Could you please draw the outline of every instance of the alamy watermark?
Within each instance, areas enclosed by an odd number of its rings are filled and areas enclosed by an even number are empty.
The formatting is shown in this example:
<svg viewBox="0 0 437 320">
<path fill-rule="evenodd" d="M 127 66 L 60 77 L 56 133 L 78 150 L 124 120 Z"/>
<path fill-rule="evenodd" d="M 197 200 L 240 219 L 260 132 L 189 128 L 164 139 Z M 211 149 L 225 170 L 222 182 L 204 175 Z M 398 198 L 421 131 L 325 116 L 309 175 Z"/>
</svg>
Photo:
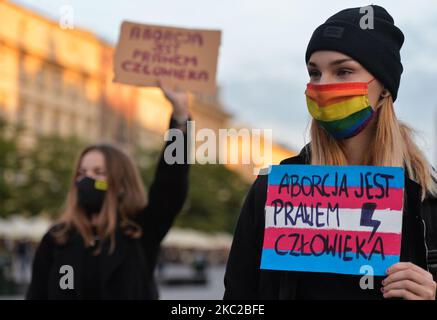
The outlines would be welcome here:
<svg viewBox="0 0 437 320">
<path fill-rule="evenodd" d="M 267 174 L 269 170 L 262 170 L 268 165 L 272 164 L 272 129 L 254 129 L 242 128 L 238 129 L 232 128 L 220 129 L 217 131 L 207 128 L 202 128 L 196 131 L 195 128 L 195 121 L 187 121 L 187 131 L 188 141 L 186 141 L 182 130 L 173 128 L 168 130 L 165 135 L 165 141 L 174 141 L 168 145 L 164 152 L 164 158 L 167 164 L 182 164 L 186 162 L 189 164 L 207 164 L 254 165 L 253 174 Z M 185 143 L 187 143 L 187 155 L 185 152 Z"/>
<path fill-rule="evenodd" d="M 360 267 L 360 274 L 364 274 L 360 279 L 359 285 L 362 290 L 369 290 L 369 289 L 373 290 L 374 288 L 374 270 L 372 266 L 368 265 L 364 265 Z"/>
<path fill-rule="evenodd" d="M 360 19 L 359 26 L 360 24 L 360 28 L 364 30 L 369 29 L 374 29 L 374 11 L 373 7 L 369 5 L 370 6 L 360 7 L 360 14 L 364 14 L 363 15 Z"/>
<path fill-rule="evenodd" d="M 74 271 L 72 266 L 70 265 L 62 265 L 60 268 L 59 273 L 62 274 L 59 281 L 59 285 L 62 290 L 73 289 L 74 289 Z"/>
</svg>

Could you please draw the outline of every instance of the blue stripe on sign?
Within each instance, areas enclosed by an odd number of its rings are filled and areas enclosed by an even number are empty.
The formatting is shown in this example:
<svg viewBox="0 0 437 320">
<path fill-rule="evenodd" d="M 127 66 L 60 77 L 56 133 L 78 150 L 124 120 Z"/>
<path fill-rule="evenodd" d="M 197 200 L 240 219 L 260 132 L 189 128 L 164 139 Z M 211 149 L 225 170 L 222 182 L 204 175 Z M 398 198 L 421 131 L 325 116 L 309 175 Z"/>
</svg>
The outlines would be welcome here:
<svg viewBox="0 0 437 320">
<path fill-rule="evenodd" d="M 327 173 L 329 175 L 325 182 L 325 186 L 335 186 L 335 173 L 338 173 L 338 180 L 337 185 L 340 186 L 342 177 L 347 174 L 347 187 L 361 187 L 361 177 L 360 173 L 362 173 L 364 178 L 366 173 L 371 173 L 368 178 L 370 184 L 374 187 L 379 187 L 374 184 L 373 177 L 376 174 L 385 174 L 394 176 L 395 177 L 389 180 L 389 188 L 404 188 L 404 182 L 405 178 L 404 169 L 400 167 L 365 166 L 327 166 L 305 165 L 273 165 L 268 180 L 269 185 L 279 185 L 283 177 L 286 173 L 289 175 L 299 175 L 299 185 L 303 176 L 311 178 L 313 175 L 317 175 L 321 177 L 323 182 L 323 178 Z M 385 187 L 385 178 L 378 177 L 377 182 Z M 308 179 L 304 179 L 304 185 L 310 185 L 310 181 Z"/>
<path fill-rule="evenodd" d="M 364 274 L 364 272 L 360 272 L 361 267 L 366 266 L 371 266 L 373 269 L 373 276 L 384 276 L 387 268 L 400 261 L 400 257 L 397 255 L 385 255 L 383 261 L 380 254 L 374 254 L 371 261 L 367 260 L 360 256 L 359 259 L 353 259 L 350 261 L 345 261 L 337 256 L 328 255 L 316 256 L 293 256 L 288 254 L 284 255 L 278 255 L 274 249 L 263 249 L 260 269 L 293 271 L 314 272 L 332 273 L 358 275 Z"/>
</svg>

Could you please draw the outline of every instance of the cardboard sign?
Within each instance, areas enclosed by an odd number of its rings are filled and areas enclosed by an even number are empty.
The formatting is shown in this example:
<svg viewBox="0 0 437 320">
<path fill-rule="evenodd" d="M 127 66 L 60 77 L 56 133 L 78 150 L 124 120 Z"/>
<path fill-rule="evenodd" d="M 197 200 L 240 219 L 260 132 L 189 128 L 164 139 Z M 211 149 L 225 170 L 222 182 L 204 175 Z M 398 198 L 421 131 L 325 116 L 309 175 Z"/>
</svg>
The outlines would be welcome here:
<svg viewBox="0 0 437 320">
<path fill-rule="evenodd" d="M 268 179 L 268 187 L 265 211 L 265 229 L 261 265 L 261 269 L 352 274 L 363 274 L 384 275 L 387 268 L 398 262 L 400 257 L 404 185 L 404 169 L 395 167 L 352 166 L 278 165 L 272 167 Z"/>
<path fill-rule="evenodd" d="M 165 85 L 175 89 L 189 90 L 197 92 L 214 93 L 216 89 L 216 74 L 218 54 L 221 38 L 221 31 L 186 29 L 148 25 L 129 22 L 122 22 L 121 31 L 114 59 L 114 68 L 115 76 L 114 81 L 129 84 L 143 86 L 156 86 L 159 80 Z"/>
</svg>

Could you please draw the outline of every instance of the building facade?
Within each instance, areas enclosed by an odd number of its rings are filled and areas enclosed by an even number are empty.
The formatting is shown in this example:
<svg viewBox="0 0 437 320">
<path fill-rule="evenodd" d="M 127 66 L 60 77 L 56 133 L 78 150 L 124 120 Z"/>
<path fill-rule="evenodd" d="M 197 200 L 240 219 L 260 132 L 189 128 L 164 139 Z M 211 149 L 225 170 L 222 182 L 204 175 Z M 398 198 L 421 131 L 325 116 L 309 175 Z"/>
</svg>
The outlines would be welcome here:
<svg viewBox="0 0 437 320">
<path fill-rule="evenodd" d="M 58 21 L 51 20 L 25 8 L 8 1 L 0 0 L 0 115 L 11 123 L 21 125 L 25 130 L 25 136 L 30 146 L 37 135 L 45 135 L 74 136 L 89 143 L 102 142 L 116 143 L 129 149 L 134 146 L 150 148 L 162 145 L 163 135 L 167 128 L 172 108 L 158 88 L 144 88 L 126 85 L 113 82 L 113 47 L 90 32 L 79 28 L 62 29 Z M 231 117 L 224 109 L 217 96 L 191 95 L 190 111 L 196 122 L 196 129 L 209 128 L 216 132 L 221 128 L 228 128 Z M 273 145 L 273 159 L 294 154 L 289 150 Z M 230 166 L 250 179 L 248 167 Z"/>
</svg>

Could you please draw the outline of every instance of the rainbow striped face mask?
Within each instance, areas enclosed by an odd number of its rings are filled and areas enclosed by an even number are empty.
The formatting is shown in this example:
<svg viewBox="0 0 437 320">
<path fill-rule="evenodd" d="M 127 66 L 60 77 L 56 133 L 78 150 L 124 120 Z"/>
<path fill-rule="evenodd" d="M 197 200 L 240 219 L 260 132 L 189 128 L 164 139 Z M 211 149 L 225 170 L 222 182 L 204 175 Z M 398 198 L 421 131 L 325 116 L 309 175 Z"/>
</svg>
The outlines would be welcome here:
<svg viewBox="0 0 437 320">
<path fill-rule="evenodd" d="M 368 82 L 352 82 L 346 83 L 324 84 L 319 85 L 309 83 L 305 92 L 308 109 L 313 118 L 332 136 L 336 139 L 346 139 L 354 136 L 361 132 L 370 121 L 376 113 L 370 105 L 368 98 L 368 84 L 375 79 Z"/>
</svg>

